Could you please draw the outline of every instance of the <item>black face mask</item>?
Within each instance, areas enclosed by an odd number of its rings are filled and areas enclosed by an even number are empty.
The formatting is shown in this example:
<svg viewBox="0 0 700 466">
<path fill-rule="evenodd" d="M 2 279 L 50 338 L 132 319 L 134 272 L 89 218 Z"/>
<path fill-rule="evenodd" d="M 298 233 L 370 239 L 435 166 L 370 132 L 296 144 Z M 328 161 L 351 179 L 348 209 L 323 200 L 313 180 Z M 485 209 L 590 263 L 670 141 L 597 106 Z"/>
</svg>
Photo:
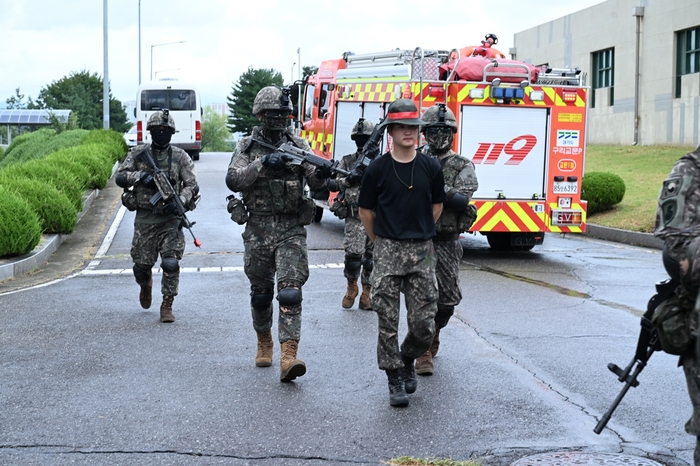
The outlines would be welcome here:
<svg viewBox="0 0 700 466">
<path fill-rule="evenodd" d="M 358 149 L 362 149 L 366 143 L 369 139 L 370 136 L 364 135 L 358 135 L 354 137 L 354 141 Z"/>
<path fill-rule="evenodd" d="M 151 134 L 152 140 L 154 145 L 159 148 L 167 148 L 171 140 L 172 134 L 171 132 L 158 132 L 152 131 Z"/>
</svg>

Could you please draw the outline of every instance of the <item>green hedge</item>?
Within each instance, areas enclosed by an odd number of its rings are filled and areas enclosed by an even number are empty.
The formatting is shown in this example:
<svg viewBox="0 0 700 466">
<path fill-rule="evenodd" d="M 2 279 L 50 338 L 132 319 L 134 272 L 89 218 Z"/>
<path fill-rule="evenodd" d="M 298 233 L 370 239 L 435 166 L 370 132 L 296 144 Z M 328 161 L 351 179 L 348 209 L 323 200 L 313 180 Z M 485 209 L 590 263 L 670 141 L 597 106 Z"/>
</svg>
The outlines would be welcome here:
<svg viewBox="0 0 700 466">
<path fill-rule="evenodd" d="M 80 129 L 65 131 L 57 134 L 55 130 L 51 129 L 44 129 L 26 134 L 26 139 L 22 139 L 20 144 L 15 146 L 15 140 L 8 149 L 0 163 L 0 168 L 13 164 L 45 157 L 47 155 L 63 148 L 79 146 L 82 139 L 90 131 Z"/>
<path fill-rule="evenodd" d="M 3 186 L 0 186 L 0 228 L 0 256 L 19 255 L 31 252 L 39 243 L 41 239 L 41 226 L 38 216 L 32 209 L 27 201 Z"/>
<path fill-rule="evenodd" d="M 621 177 L 615 174 L 607 172 L 591 172 L 585 174 L 582 180 L 582 193 L 581 197 L 588 202 L 587 209 L 587 214 L 590 215 L 608 210 L 622 201 L 626 188 L 624 182 Z"/>
<path fill-rule="evenodd" d="M 37 213 L 42 233 L 57 233 L 68 234 L 74 231 L 78 218 L 78 212 L 66 194 L 52 186 L 36 179 L 22 178 L 12 178 L 0 175 L 0 185 L 27 201 L 32 210 Z"/>
</svg>

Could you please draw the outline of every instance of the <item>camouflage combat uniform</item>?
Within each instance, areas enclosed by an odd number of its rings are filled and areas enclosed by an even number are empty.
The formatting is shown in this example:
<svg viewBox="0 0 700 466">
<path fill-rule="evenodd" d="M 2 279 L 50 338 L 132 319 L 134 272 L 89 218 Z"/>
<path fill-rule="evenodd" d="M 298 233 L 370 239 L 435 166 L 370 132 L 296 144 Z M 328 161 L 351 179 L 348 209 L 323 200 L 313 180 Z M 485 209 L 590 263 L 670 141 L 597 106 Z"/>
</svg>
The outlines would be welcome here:
<svg viewBox="0 0 700 466">
<path fill-rule="evenodd" d="M 657 213 L 655 236 L 664 240 L 664 264 L 672 277 L 679 280 L 683 288 L 692 296 L 697 296 L 700 287 L 700 146 L 694 151 L 687 154 L 678 161 L 664 183 Z M 679 362 L 683 367 L 689 394 L 693 408 L 693 414 L 685 425 L 686 433 L 697 437 L 694 458 L 695 465 L 700 465 L 700 355 L 697 350 L 681 356 Z M 699 319 L 691 319 L 691 327 Z M 678 202 L 678 197 L 685 198 L 683 203 Z"/>
<path fill-rule="evenodd" d="M 164 212 L 165 205 L 152 206 L 149 201 L 158 191 L 155 185 L 148 186 L 139 182 L 142 173 L 153 171 L 138 155 L 146 148 L 150 148 L 153 159 L 166 174 L 185 205 L 194 197 L 197 184 L 195 166 L 189 155 L 182 149 L 172 146 L 163 150 L 158 150 L 152 145 L 140 145 L 132 148 L 118 170 L 133 189 L 137 204 L 131 253 L 134 264 L 134 274 L 140 286 L 151 280 L 151 273 L 160 253 L 161 259 L 172 258 L 178 261 L 182 259 L 185 247 L 185 241 L 180 220 L 176 215 Z M 161 288 L 163 296 L 174 296 L 178 295 L 179 279 L 179 267 L 171 267 L 169 271 L 163 271 Z"/>
<path fill-rule="evenodd" d="M 359 218 L 357 202 L 360 190 L 360 185 L 351 185 L 347 182 L 346 177 L 338 177 L 338 186 L 343 194 L 343 201 L 347 207 L 347 217 L 345 218 L 344 237 L 343 245 L 346 256 L 356 257 L 362 262 L 362 267 L 355 270 L 346 266 L 344 270 L 345 279 L 356 280 L 360 277 L 362 286 L 368 286 L 373 262 L 373 244 L 367 235 Z M 357 152 L 342 157 L 338 167 L 349 172 L 354 165 L 360 153 L 359 149 Z"/>
<path fill-rule="evenodd" d="M 273 144 L 265 138 L 261 127 L 255 127 L 251 137 L 243 138 L 237 146 L 227 171 L 234 189 L 241 194 L 249 215 L 243 236 L 245 248 L 244 257 L 244 270 L 251 283 L 251 307 L 254 329 L 260 334 L 269 331 L 272 325 L 272 297 L 275 287 L 275 274 L 277 278 L 278 301 L 280 291 L 291 288 L 301 290 L 309 275 L 305 226 L 300 223 L 299 215 L 303 203 L 307 201 L 304 195 L 305 180 L 313 191 L 325 188 L 327 182 L 314 176 L 315 167 L 305 163 L 300 166 L 289 165 L 283 170 L 270 170 L 263 167 L 261 157 L 274 151 L 252 141 L 256 139 Z M 278 337 L 281 344 L 291 339 L 298 342 L 300 338 L 302 305 L 300 299 L 298 304 L 287 306 L 280 305 L 278 324 Z M 276 145 L 289 142 L 302 149 L 311 151 L 306 141 L 286 131 Z"/>
</svg>

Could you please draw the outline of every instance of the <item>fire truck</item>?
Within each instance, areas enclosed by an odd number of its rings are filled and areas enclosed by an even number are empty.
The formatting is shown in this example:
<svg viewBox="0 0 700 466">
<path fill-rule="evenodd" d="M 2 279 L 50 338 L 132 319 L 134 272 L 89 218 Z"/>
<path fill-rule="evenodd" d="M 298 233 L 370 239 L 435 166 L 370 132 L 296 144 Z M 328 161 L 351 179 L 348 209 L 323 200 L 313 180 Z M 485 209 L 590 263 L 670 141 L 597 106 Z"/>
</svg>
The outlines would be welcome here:
<svg viewBox="0 0 700 466">
<path fill-rule="evenodd" d="M 412 98 L 421 112 L 438 103 L 445 103 L 456 115 L 458 131 L 455 135 L 453 149 L 475 163 L 479 186 L 472 199 L 479 214 L 469 232 L 484 234 L 493 249 L 530 249 L 542 243 L 546 233 L 579 233 L 585 231 L 586 201 L 581 199 L 581 184 L 584 168 L 588 89 L 585 85 L 585 75 L 578 68 L 555 69 L 495 58 L 460 56 L 460 50 L 427 50 L 416 48 L 358 55 L 347 52 L 340 58 L 323 61 L 316 74 L 306 78 L 297 117 L 300 121 L 300 135 L 307 140 L 315 153 L 329 159 L 338 159 L 357 150 L 350 136 L 351 129 L 361 116 L 377 124 L 383 117 L 388 104 L 398 98 Z M 319 207 L 334 202 L 334 193 L 315 193 Z M 385 133 L 382 150 L 390 150 L 391 142 Z M 464 72 L 465 69 L 477 69 L 477 74 Z M 320 221 L 323 210 L 319 211 L 316 220 Z"/>
</svg>

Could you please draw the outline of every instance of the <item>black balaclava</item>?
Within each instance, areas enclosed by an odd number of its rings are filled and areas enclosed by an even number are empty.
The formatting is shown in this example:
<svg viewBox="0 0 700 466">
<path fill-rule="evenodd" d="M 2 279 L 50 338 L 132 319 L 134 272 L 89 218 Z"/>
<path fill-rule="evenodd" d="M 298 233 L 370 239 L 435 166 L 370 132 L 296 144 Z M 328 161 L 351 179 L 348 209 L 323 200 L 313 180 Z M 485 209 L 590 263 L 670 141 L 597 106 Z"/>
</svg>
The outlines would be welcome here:
<svg viewBox="0 0 700 466">
<path fill-rule="evenodd" d="M 172 137 L 172 133 L 170 127 L 155 127 L 151 132 L 152 143 L 157 149 L 161 150 L 166 149 L 169 145 Z"/>
</svg>

